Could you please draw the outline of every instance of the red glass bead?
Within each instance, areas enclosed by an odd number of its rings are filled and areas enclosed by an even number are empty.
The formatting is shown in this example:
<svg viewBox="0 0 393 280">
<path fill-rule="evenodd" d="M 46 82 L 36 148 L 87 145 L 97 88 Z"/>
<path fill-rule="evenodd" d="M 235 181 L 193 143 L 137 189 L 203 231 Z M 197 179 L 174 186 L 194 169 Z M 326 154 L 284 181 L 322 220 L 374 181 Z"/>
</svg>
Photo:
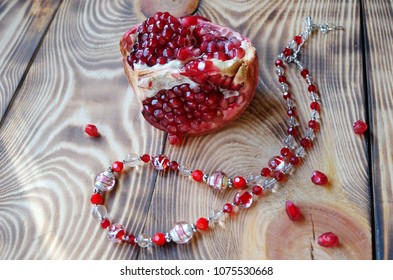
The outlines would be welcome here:
<svg viewBox="0 0 393 280">
<path fill-rule="evenodd" d="M 294 41 L 299 45 L 303 42 L 303 40 L 301 36 L 299 35 L 294 37 Z"/>
<path fill-rule="evenodd" d="M 287 157 L 291 156 L 291 152 L 289 148 L 285 147 L 281 149 L 281 154 L 283 157 Z"/>
<path fill-rule="evenodd" d="M 276 180 L 279 181 L 283 181 L 285 178 L 285 174 L 282 172 L 276 172 L 275 175 Z"/>
<path fill-rule="evenodd" d="M 228 213 L 228 214 L 232 212 L 233 208 L 232 204 L 228 203 L 226 203 L 223 207 L 223 211 L 224 213 Z"/>
<path fill-rule="evenodd" d="M 287 133 L 294 136 L 298 134 L 297 129 L 296 128 L 291 126 L 292 127 L 288 127 Z"/>
<path fill-rule="evenodd" d="M 98 130 L 96 126 L 92 124 L 87 124 L 84 129 L 85 133 L 87 133 L 89 136 L 94 137 L 98 137 L 99 135 L 99 134 Z"/>
<path fill-rule="evenodd" d="M 367 131 L 368 127 L 368 126 L 364 121 L 360 120 L 359 120 L 355 122 L 353 126 L 353 129 L 356 135 L 357 133 L 358 135 L 363 134 Z"/>
<path fill-rule="evenodd" d="M 304 138 L 300 140 L 300 145 L 305 148 L 310 148 L 312 144 L 311 140 L 306 138 Z"/>
<path fill-rule="evenodd" d="M 302 217 L 302 215 L 299 208 L 291 201 L 287 201 L 286 204 L 285 209 L 286 207 L 286 212 L 289 218 L 293 221 L 297 221 L 301 219 Z"/>
<path fill-rule="evenodd" d="M 298 115 L 297 114 L 296 110 L 293 108 L 287 110 L 287 114 L 289 117 L 294 116 Z"/>
<path fill-rule="evenodd" d="M 135 236 L 131 234 L 130 233 L 127 237 L 126 242 L 131 245 L 135 245 L 136 244 L 135 241 Z"/>
<path fill-rule="evenodd" d="M 108 228 L 110 226 L 110 222 L 109 219 L 103 219 L 100 224 L 102 225 L 100 226 L 104 229 Z"/>
<path fill-rule="evenodd" d="M 166 234 L 158 232 L 160 233 L 157 233 L 153 236 L 152 241 L 155 245 L 159 246 L 163 246 L 165 244 L 166 240 L 166 239 L 165 235 Z"/>
<path fill-rule="evenodd" d="M 113 163 L 112 166 L 112 170 L 119 173 L 120 172 L 122 171 L 124 166 L 123 162 L 117 161 Z"/>
<path fill-rule="evenodd" d="M 239 176 L 238 176 L 233 179 L 233 186 L 238 189 L 242 189 L 242 188 L 246 187 L 247 183 L 245 179 L 243 177 Z"/>
<path fill-rule="evenodd" d="M 285 167 L 286 161 L 284 157 L 280 156 L 276 156 L 272 158 L 268 161 L 268 164 L 269 168 L 273 171 L 280 171 Z"/>
<path fill-rule="evenodd" d="M 177 170 L 179 166 L 179 164 L 175 161 L 173 161 L 169 163 L 169 167 L 173 170 Z"/>
<path fill-rule="evenodd" d="M 204 230 L 208 229 L 209 223 L 209 221 L 205 218 L 201 217 L 203 218 L 199 218 L 196 222 L 195 225 L 198 230 Z"/>
<path fill-rule="evenodd" d="M 308 87 L 308 91 L 311 92 L 316 92 L 317 90 L 317 89 L 316 85 L 312 84 L 311 83 Z"/>
<path fill-rule="evenodd" d="M 278 81 L 281 83 L 286 83 L 287 80 L 285 76 L 279 76 Z"/>
<path fill-rule="evenodd" d="M 144 162 L 146 163 L 150 162 L 151 157 L 149 156 L 151 155 L 145 154 L 140 157 L 140 159 Z"/>
<path fill-rule="evenodd" d="M 255 195 L 259 196 L 263 194 L 263 190 L 261 186 L 256 185 L 256 187 L 255 185 L 252 189 L 252 193 Z"/>
<path fill-rule="evenodd" d="M 311 102 L 310 104 L 310 108 L 313 110 L 319 111 L 320 109 L 320 104 L 317 102 Z"/>
<path fill-rule="evenodd" d="M 234 202 L 235 204 L 241 208 L 249 208 L 251 205 L 253 201 L 252 196 L 248 191 L 240 191 L 235 195 Z"/>
<path fill-rule="evenodd" d="M 306 69 L 303 69 L 300 73 L 303 78 L 306 78 L 309 73 L 310 72 Z"/>
<path fill-rule="evenodd" d="M 192 177 L 195 181 L 200 182 L 202 182 L 203 178 L 203 174 L 204 175 L 202 171 L 200 170 L 194 170 L 191 175 L 192 175 Z"/>
<path fill-rule="evenodd" d="M 294 164 L 292 165 L 297 165 L 300 161 L 300 159 L 296 156 L 291 156 L 290 159 L 290 163 Z"/>
<path fill-rule="evenodd" d="M 317 121 L 313 120 L 310 120 L 308 123 L 308 127 L 314 129 L 314 130 L 318 129 L 318 125 Z"/>
<path fill-rule="evenodd" d="M 282 60 L 278 59 L 275 61 L 275 65 L 278 66 L 282 67 L 284 64 Z"/>
<path fill-rule="evenodd" d="M 332 232 L 326 232 L 319 236 L 317 240 L 318 244 L 323 247 L 333 247 L 338 245 L 339 243 L 339 239 L 337 235 Z"/>
<path fill-rule="evenodd" d="M 283 94 L 283 98 L 286 100 L 291 98 L 291 93 L 289 92 L 284 92 Z"/>
<path fill-rule="evenodd" d="M 283 53 L 284 56 L 287 57 L 291 55 L 292 54 L 292 50 L 288 48 L 285 48 L 282 53 Z"/>
<path fill-rule="evenodd" d="M 312 173 L 311 180 L 314 184 L 319 185 L 324 185 L 328 183 L 328 178 L 325 174 L 317 170 Z"/>
<path fill-rule="evenodd" d="M 271 173 L 271 169 L 270 169 L 266 167 L 264 167 L 263 169 L 262 167 L 261 174 L 262 176 L 266 177 L 270 175 Z"/>
<path fill-rule="evenodd" d="M 92 195 L 90 200 L 92 204 L 102 204 L 103 202 L 103 196 L 101 194 L 97 193 L 96 193 Z"/>
<path fill-rule="evenodd" d="M 118 240 L 122 240 L 124 235 L 125 235 L 125 231 L 123 230 L 121 230 L 117 232 L 116 237 Z"/>
</svg>

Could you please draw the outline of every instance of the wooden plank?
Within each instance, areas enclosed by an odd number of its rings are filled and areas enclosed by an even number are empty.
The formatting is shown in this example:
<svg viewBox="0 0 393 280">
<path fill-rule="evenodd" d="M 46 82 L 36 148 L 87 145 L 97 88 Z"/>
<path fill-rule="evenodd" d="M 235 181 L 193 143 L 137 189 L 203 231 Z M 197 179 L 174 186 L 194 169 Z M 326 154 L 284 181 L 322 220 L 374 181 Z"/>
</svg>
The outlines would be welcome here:
<svg viewBox="0 0 393 280">
<path fill-rule="evenodd" d="M 370 118 L 370 131 L 372 159 L 372 183 L 374 195 L 375 231 L 376 259 L 393 259 L 393 222 L 392 220 L 393 208 L 392 200 L 393 194 L 392 180 L 390 175 L 393 169 L 392 149 L 390 140 L 393 134 L 393 129 L 391 125 L 391 119 L 393 115 L 392 102 L 391 97 L 393 89 L 390 79 L 393 75 L 393 59 L 389 54 L 392 50 L 393 28 L 391 22 L 393 15 L 393 1 L 361 1 L 364 8 L 365 27 L 366 55 L 369 100 Z"/>
<path fill-rule="evenodd" d="M 288 3 L 283 1 L 254 1 L 244 5 L 236 1 L 201 1 L 198 13 L 240 31 L 252 39 L 258 51 L 260 67 L 260 80 L 256 96 L 248 110 L 242 117 L 219 132 L 206 136 L 186 139 L 182 147 L 171 147 L 164 143 L 165 135 L 149 126 L 141 117 L 137 100 L 132 94 L 122 69 L 118 44 L 121 35 L 132 25 L 142 20 L 135 15 L 132 4 L 121 1 L 66 1 L 61 5 L 41 48 L 0 131 L 0 221 L 0 259 L 198 259 L 371 259 L 370 195 L 368 191 L 367 154 L 364 138 L 355 136 L 351 129 L 353 119 L 361 117 L 365 103 L 363 96 L 362 58 L 359 42 L 359 7 L 356 2 L 322 1 Z M 346 32 L 331 33 L 326 37 L 316 35 L 309 43 L 303 58 L 319 85 L 323 100 L 323 121 L 316 145 L 308 154 L 305 162 L 277 193 L 267 196 L 247 210 L 240 211 L 215 228 L 197 236 L 187 245 L 145 249 L 113 244 L 104 238 L 104 233 L 90 215 L 90 198 L 94 176 L 115 160 L 120 159 L 128 152 L 158 154 L 162 152 L 190 168 L 200 168 L 208 172 L 222 170 L 231 176 L 258 173 L 267 160 L 278 153 L 285 134 L 286 115 L 281 98 L 277 94 L 273 65 L 276 55 L 295 34 L 303 30 L 302 20 L 311 12 L 316 19 L 345 25 Z M 174 222 L 182 220 L 193 222 L 233 198 L 235 190 L 218 194 L 177 174 L 158 175 L 149 168 L 141 168 L 122 175 L 117 191 L 109 195 L 108 208 L 112 222 L 120 221 L 135 234 L 170 230 Z M 314 238 L 324 231 L 334 231 L 340 236 L 341 245 L 333 250 L 317 246 Z M 295 71 L 289 71 L 288 77 L 296 95 L 300 115 L 306 111 L 304 81 L 292 78 Z M 289 199 L 295 201 L 303 210 L 304 220 L 299 223 L 291 223 L 285 215 L 284 204 Z M 314 168 L 328 173 L 331 183 L 328 188 L 315 187 L 308 180 Z M 90 140 L 83 132 L 83 125 L 91 122 L 99 126 L 102 137 Z"/>
<path fill-rule="evenodd" d="M 18 0 L 16 1 L 2 1 L 0 4 L 0 47 L 1 51 L 0 56 L 0 120 L 1 120 L 18 86 L 23 81 L 23 76 L 28 69 L 29 65 L 34 58 L 34 54 L 53 16 L 61 1 L 57 0 L 29 1 Z"/>
</svg>

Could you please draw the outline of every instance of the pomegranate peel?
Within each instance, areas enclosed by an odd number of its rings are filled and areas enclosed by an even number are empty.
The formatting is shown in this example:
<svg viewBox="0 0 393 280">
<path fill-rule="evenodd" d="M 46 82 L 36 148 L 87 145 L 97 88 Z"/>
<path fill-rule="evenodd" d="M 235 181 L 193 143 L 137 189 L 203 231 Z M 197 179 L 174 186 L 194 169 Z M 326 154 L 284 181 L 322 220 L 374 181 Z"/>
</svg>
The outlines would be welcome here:
<svg viewBox="0 0 393 280">
<path fill-rule="evenodd" d="M 258 74 L 258 68 L 256 52 L 250 40 L 229 28 L 217 25 L 200 16 L 190 16 L 177 18 L 167 13 L 158 12 L 147 20 L 133 27 L 123 35 L 120 41 L 120 48 L 123 58 L 123 63 L 126 75 L 133 91 L 142 103 L 141 108 L 142 114 L 147 121 L 156 128 L 168 132 L 170 144 L 180 144 L 184 136 L 194 136 L 208 133 L 221 128 L 242 114 L 247 107 L 255 94 Z"/>
</svg>

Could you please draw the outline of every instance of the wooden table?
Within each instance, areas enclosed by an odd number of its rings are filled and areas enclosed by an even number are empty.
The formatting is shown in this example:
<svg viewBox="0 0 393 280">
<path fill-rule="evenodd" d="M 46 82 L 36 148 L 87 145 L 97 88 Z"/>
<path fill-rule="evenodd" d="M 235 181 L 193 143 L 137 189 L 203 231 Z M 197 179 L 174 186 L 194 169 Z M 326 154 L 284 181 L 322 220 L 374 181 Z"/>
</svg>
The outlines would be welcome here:
<svg viewBox="0 0 393 280">
<path fill-rule="evenodd" d="M 139 112 L 139 106 L 124 75 L 118 44 L 120 37 L 130 27 L 145 18 L 138 3 L 130 0 L 104 1 L 68 1 L 64 0 L 18 1 L 0 1 L 0 93 L 0 259 L 393 259 L 393 188 L 390 174 L 393 170 L 392 144 L 393 52 L 393 1 L 370 1 L 200 1 L 196 13 L 233 28 L 251 39 L 255 45 L 259 56 L 259 81 L 256 94 L 247 111 L 237 120 L 218 132 L 203 137 L 187 138 L 181 147 L 169 146 L 165 134 L 148 125 Z M 95 175 L 115 160 L 121 159 L 129 152 L 156 154 L 164 153 L 190 168 L 197 167 L 207 171 L 224 170 L 230 175 L 257 173 L 269 158 L 277 154 L 286 133 L 286 117 L 282 99 L 278 93 L 273 64 L 276 56 L 292 37 L 304 29 L 303 20 L 309 15 L 318 20 L 344 25 L 345 30 L 316 35 L 307 43 L 303 58 L 319 86 L 323 105 L 321 128 L 313 149 L 309 151 L 304 162 L 277 193 L 266 196 L 249 209 L 237 212 L 223 223 L 193 239 L 190 244 L 145 249 L 110 243 L 92 217 L 90 199 Z M 161 175 L 149 168 L 140 168 L 121 177 L 117 191 L 112 193 L 107 204 L 112 220 L 121 222 L 135 233 L 151 233 L 170 229 L 174 222 L 181 220 L 192 222 L 233 198 L 234 191 L 217 194 L 185 177 L 172 173 Z M 293 92 L 297 93 L 299 113 L 305 121 L 304 82 L 289 71 Z M 341 239 L 337 248 L 322 248 L 316 242 L 316 237 L 327 231 L 334 231 Z M 288 200 L 296 201 L 305 218 L 300 222 L 292 222 L 286 217 L 284 204 Z M 321 170 L 330 177 L 329 187 L 318 187 L 309 182 L 312 170 Z M 351 126 L 359 118 L 369 123 L 369 132 L 362 136 L 355 135 Z M 86 123 L 96 123 L 101 133 L 101 138 L 91 139 L 82 131 Z"/>
</svg>

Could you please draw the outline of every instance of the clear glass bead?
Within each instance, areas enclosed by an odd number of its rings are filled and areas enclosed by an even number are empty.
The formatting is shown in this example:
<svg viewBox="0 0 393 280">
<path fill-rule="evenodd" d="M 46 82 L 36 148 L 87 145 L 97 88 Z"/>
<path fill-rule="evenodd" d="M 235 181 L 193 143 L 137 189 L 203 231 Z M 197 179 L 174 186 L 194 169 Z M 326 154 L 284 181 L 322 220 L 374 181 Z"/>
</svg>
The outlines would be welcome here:
<svg viewBox="0 0 393 280">
<path fill-rule="evenodd" d="M 177 222 L 174 226 L 169 232 L 169 235 L 172 241 L 178 244 L 183 244 L 188 243 L 191 239 L 193 235 L 193 231 L 192 227 L 189 223 L 185 222 Z"/>
<path fill-rule="evenodd" d="M 92 209 L 92 215 L 94 218 L 95 219 L 99 221 L 103 220 L 106 216 L 107 218 L 107 210 L 105 206 L 101 205 L 94 205 Z"/>
<path fill-rule="evenodd" d="M 291 108 L 294 107 L 294 101 L 293 100 L 288 98 L 286 101 L 286 103 L 287 107 Z"/>
<path fill-rule="evenodd" d="M 305 137 L 310 138 L 312 140 L 314 139 L 315 135 L 314 130 L 312 128 L 308 128 L 305 133 Z"/>
<path fill-rule="evenodd" d="M 122 241 L 116 236 L 122 231 L 125 233 L 125 230 L 123 225 L 119 223 L 116 223 L 109 226 L 107 232 L 107 238 L 111 241 L 115 243 L 118 243 Z"/>
<path fill-rule="evenodd" d="M 302 159 L 305 155 L 305 151 L 304 147 L 301 146 L 296 149 L 296 154 L 298 157 L 302 157 Z"/>
<path fill-rule="evenodd" d="M 291 174 L 291 173 L 293 169 L 293 165 L 291 163 L 287 163 L 289 164 L 285 165 L 282 171 L 284 174 Z"/>
<path fill-rule="evenodd" d="M 145 234 L 141 234 L 137 236 L 136 241 L 139 247 L 144 248 L 146 248 L 152 245 L 152 242 L 149 235 Z"/>
<path fill-rule="evenodd" d="M 130 167 L 134 167 L 138 166 L 142 164 L 142 162 L 140 158 L 137 154 L 133 153 L 128 153 L 124 161 L 125 164 Z"/>
<path fill-rule="evenodd" d="M 320 118 L 320 117 L 319 113 L 315 110 L 313 110 L 310 115 L 310 117 L 312 120 L 316 120 Z"/>
<path fill-rule="evenodd" d="M 312 84 L 313 83 L 313 79 L 312 76 L 308 75 L 307 74 L 306 80 L 308 84 Z"/>
<path fill-rule="evenodd" d="M 275 178 L 268 178 L 264 180 L 263 184 L 263 188 L 267 190 L 270 189 L 271 189 L 275 186 L 276 180 Z"/>
<path fill-rule="evenodd" d="M 281 91 L 283 92 L 287 92 L 289 88 L 288 84 L 284 83 L 281 83 L 280 86 Z"/>
<path fill-rule="evenodd" d="M 293 40 L 288 43 L 288 47 L 293 50 L 296 50 L 298 46 L 298 44 Z"/>
<path fill-rule="evenodd" d="M 291 148 L 294 147 L 295 142 L 295 138 L 291 135 L 289 135 L 285 137 L 284 141 L 284 145 Z"/>
<path fill-rule="evenodd" d="M 311 101 L 315 102 L 313 101 L 318 101 L 319 99 L 319 97 L 317 93 L 313 92 L 312 93 L 311 91 L 310 96 Z"/>
<path fill-rule="evenodd" d="M 280 76 L 284 74 L 284 69 L 282 67 L 278 66 L 277 66 L 275 70 L 275 73 Z"/>
<path fill-rule="evenodd" d="M 224 212 L 221 210 L 213 209 L 212 211 L 211 209 L 209 216 L 209 220 L 214 223 L 218 223 L 223 220 L 224 216 Z"/>
<path fill-rule="evenodd" d="M 179 166 L 178 168 L 180 175 L 185 176 L 190 176 L 192 172 L 192 171 L 187 169 L 183 166 Z"/>
<path fill-rule="evenodd" d="M 277 59 L 284 60 L 285 58 L 285 56 L 281 53 L 277 55 Z"/>
<path fill-rule="evenodd" d="M 253 196 L 247 191 L 241 191 L 237 192 L 234 198 L 234 203 L 240 208 L 249 208 L 252 204 L 253 200 Z"/>
<path fill-rule="evenodd" d="M 103 191 L 108 191 L 112 190 L 116 183 L 116 180 L 114 175 L 113 172 L 108 171 L 104 171 L 104 172 L 98 174 L 95 179 L 95 186 L 98 190 Z"/>
<path fill-rule="evenodd" d="M 299 70 L 303 70 L 305 67 L 303 62 L 298 61 L 297 63 L 297 67 Z"/>
<path fill-rule="evenodd" d="M 248 176 L 247 180 L 248 184 L 254 184 L 254 185 L 259 183 L 261 181 L 262 177 L 261 175 L 253 174 L 252 174 Z"/>
<path fill-rule="evenodd" d="M 208 180 L 208 184 L 213 190 L 217 190 L 218 191 L 223 190 L 227 188 L 229 184 L 229 179 L 224 172 L 220 171 L 216 171 L 211 174 Z"/>
<path fill-rule="evenodd" d="M 298 123 L 297 122 L 296 118 L 292 116 L 290 117 L 289 117 L 288 121 L 288 125 L 292 127 L 297 126 Z"/>
</svg>

